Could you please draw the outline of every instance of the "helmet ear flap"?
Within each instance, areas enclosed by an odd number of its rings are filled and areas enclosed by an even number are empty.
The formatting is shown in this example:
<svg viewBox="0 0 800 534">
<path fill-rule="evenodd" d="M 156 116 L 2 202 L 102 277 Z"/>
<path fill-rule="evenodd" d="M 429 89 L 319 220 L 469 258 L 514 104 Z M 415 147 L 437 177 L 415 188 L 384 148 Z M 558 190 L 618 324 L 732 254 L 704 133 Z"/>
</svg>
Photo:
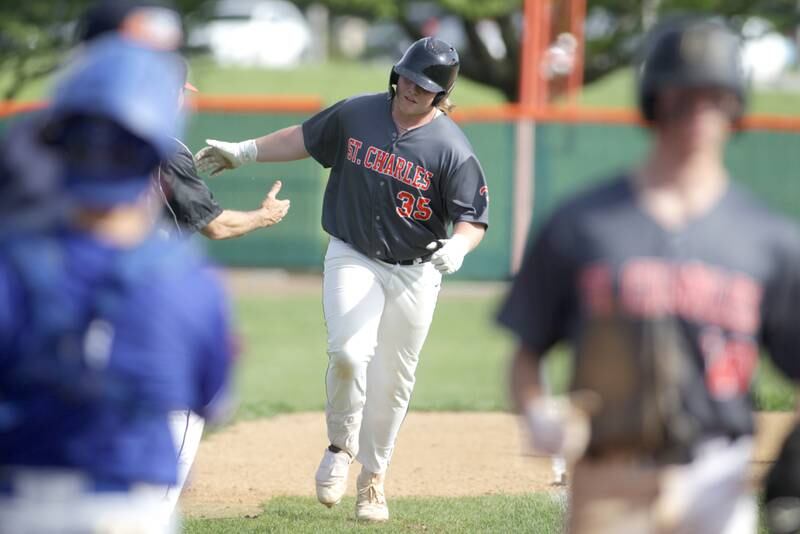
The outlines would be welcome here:
<svg viewBox="0 0 800 534">
<path fill-rule="evenodd" d="M 392 67 L 390 76 L 389 85 L 389 91 L 392 98 L 395 94 L 395 86 L 399 80 L 399 76 L 394 67 Z"/>
<path fill-rule="evenodd" d="M 446 92 L 439 92 L 434 98 L 432 105 L 435 107 L 444 99 L 446 98 L 448 93 Z"/>
<path fill-rule="evenodd" d="M 640 109 L 643 117 L 647 123 L 651 123 L 655 121 L 656 117 L 656 100 L 655 95 L 650 92 L 640 95 Z"/>
</svg>

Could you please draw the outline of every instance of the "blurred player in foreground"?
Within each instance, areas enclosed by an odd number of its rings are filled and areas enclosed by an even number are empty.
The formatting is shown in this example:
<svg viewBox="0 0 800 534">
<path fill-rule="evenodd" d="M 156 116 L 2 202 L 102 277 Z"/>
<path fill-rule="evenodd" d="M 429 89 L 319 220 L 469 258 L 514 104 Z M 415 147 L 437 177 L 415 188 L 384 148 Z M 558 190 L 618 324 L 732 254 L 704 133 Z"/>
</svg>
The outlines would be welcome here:
<svg viewBox="0 0 800 534">
<path fill-rule="evenodd" d="M 163 161 L 153 174 L 154 199 L 159 205 L 158 216 L 164 218 L 166 223 L 160 227 L 161 234 L 171 239 L 187 238 L 198 232 L 211 239 L 217 240 L 239 237 L 261 228 L 269 227 L 281 221 L 288 211 L 291 202 L 276 198 L 282 186 L 280 181 L 275 182 L 258 209 L 247 211 L 224 209 L 216 200 L 203 179 L 198 176 L 192 152 L 176 137 L 171 156 Z M 142 0 L 101 0 L 88 9 L 81 21 L 77 32 L 78 42 L 87 43 L 110 33 L 116 33 L 156 49 L 175 50 L 183 40 L 179 14 L 161 2 Z M 177 411 L 169 417 L 178 454 L 178 476 L 176 484 L 164 489 L 164 514 L 168 518 L 175 509 L 199 448 L 205 424 L 203 419 L 190 411 Z M 175 105 L 180 109 L 184 108 L 186 91 L 197 92 L 196 88 L 188 82 L 188 64 L 183 60 L 180 65 L 180 83 L 183 90 L 178 91 Z"/>
<path fill-rule="evenodd" d="M 572 533 L 755 533 L 757 509 L 747 481 L 752 449 L 753 422 L 750 389 L 761 343 L 790 378 L 800 378 L 800 327 L 800 231 L 794 223 L 763 206 L 729 178 L 722 155 L 732 130 L 745 110 L 745 85 L 738 37 L 719 21 L 693 18 L 666 22 L 649 36 L 638 83 L 641 112 L 654 137 L 650 155 L 638 168 L 572 199 L 555 211 L 538 233 L 498 317 L 520 340 L 512 363 L 511 391 L 538 452 L 564 455 L 574 463 L 568 524 Z M 541 393 L 538 361 L 560 340 L 576 349 L 571 396 L 553 398 Z"/>
<path fill-rule="evenodd" d="M 251 161 L 284 161 L 312 157 L 331 171 L 323 204 L 323 227 L 331 237 L 324 264 L 323 305 L 328 335 L 328 353 L 326 422 L 330 444 L 315 475 L 318 500 L 327 507 L 337 504 L 345 493 L 350 463 L 356 458 L 363 466 L 357 481 L 356 518 L 368 521 L 385 521 L 390 517 L 384 494 L 384 480 L 400 428 L 410 402 L 419 355 L 431 324 L 443 274 L 457 272 L 466 256 L 482 239 L 488 223 L 488 195 L 483 171 L 466 137 L 446 113 L 451 107 L 447 100 L 457 78 L 459 59 L 454 47 L 442 41 L 427 37 L 412 44 L 391 72 L 388 92 L 353 97 L 332 106 L 301 124 L 241 143 L 213 141 L 197 155 L 198 166 L 216 173 Z"/>
<path fill-rule="evenodd" d="M 176 483 L 176 453 L 166 416 L 172 410 L 191 409 L 212 418 L 224 410 L 232 346 L 225 299 L 220 284 L 192 246 L 164 242 L 155 231 L 149 194 L 152 174 L 161 160 L 171 156 L 180 121 L 174 105 L 181 72 L 178 57 L 114 37 L 105 37 L 79 51 L 62 78 L 41 121 L 40 139 L 50 148 L 61 172 L 62 196 L 67 200 L 64 219 L 32 232 L 8 232 L 0 244 L 0 532 L 99 532 L 156 533 L 173 531 L 175 525 L 164 525 L 162 487 Z"/>
</svg>

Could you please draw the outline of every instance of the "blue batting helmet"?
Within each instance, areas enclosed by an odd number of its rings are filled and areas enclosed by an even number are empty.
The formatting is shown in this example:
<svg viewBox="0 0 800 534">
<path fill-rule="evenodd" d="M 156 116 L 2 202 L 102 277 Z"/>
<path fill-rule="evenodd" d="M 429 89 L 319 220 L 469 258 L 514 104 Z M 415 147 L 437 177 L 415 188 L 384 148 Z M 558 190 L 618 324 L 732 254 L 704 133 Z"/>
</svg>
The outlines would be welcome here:
<svg viewBox="0 0 800 534">
<path fill-rule="evenodd" d="M 113 204 L 132 200 L 138 197 L 147 185 L 150 174 L 160 161 L 171 156 L 175 148 L 174 138 L 179 135 L 183 122 L 179 112 L 178 95 L 183 83 L 179 57 L 167 52 L 153 50 L 117 36 L 109 36 L 92 43 L 75 58 L 54 91 L 43 136 L 44 141 L 54 146 L 62 154 L 67 172 L 66 189 L 80 200 L 96 204 Z"/>
</svg>

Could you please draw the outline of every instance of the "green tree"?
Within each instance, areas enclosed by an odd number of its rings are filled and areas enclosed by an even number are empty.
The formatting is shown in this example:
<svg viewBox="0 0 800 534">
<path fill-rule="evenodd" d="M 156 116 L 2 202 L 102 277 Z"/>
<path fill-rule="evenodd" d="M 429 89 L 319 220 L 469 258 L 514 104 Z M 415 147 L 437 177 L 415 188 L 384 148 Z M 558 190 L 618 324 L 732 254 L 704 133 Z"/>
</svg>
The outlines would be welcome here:
<svg viewBox="0 0 800 534">
<path fill-rule="evenodd" d="M 587 0 L 590 16 L 605 22 L 605 30 L 588 36 L 584 66 L 584 83 L 590 83 L 632 62 L 641 36 L 645 30 L 660 17 L 681 12 L 718 14 L 726 18 L 735 26 L 754 15 L 770 19 L 779 30 L 789 30 L 798 24 L 798 0 Z M 500 89 L 511 102 L 518 98 L 522 0 L 434 0 L 441 9 L 460 18 L 469 48 L 461 51 L 461 75 L 473 80 Z M 408 18 L 409 6 L 416 0 L 296 0 L 303 5 L 319 2 L 330 8 L 333 13 L 359 15 L 374 19 L 381 18 L 395 19 L 403 26 L 411 38 L 416 39 L 422 36 L 420 27 Z M 498 59 L 492 56 L 479 36 L 476 24 L 483 19 L 493 19 L 499 27 L 507 52 L 506 56 Z M 566 4 L 566 0 L 555 0 L 555 7 Z"/>
<path fill-rule="evenodd" d="M 64 59 L 64 55 L 75 43 L 76 22 L 87 8 L 94 3 L 93 0 L 0 0 L 0 71 L 8 74 L 8 81 L 4 86 L 0 86 L 0 99 L 8 100 L 13 99 L 28 82 L 51 73 L 56 70 Z M 183 14 L 196 15 L 202 18 L 207 12 L 207 2 L 203 0 L 177 0 L 171 3 Z"/>
<path fill-rule="evenodd" d="M 756 16 L 770 20 L 778 31 L 788 31 L 798 25 L 798 1 L 792 0 L 590 0 L 589 15 L 605 19 L 608 23 L 608 31 L 602 35 L 591 35 L 587 37 L 586 46 L 584 78 L 586 83 L 590 83 L 623 66 L 629 65 L 634 59 L 643 32 L 661 17 L 683 13 L 702 13 L 722 17 L 735 27 L 740 27 L 748 18 Z"/>
<path fill-rule="evenodd" d="M 9 83 L 0 89 L 0 97 L 4 99 L 12 99 L 26 83 L 33 79 L 48 74 L 57 68 L 63 50 L 69 47 L 72 39 L 72 23 L 81 11 L 88 5 L 88 1 L 57 2 L 43 2 L 3 0 L 0 3 L 0 70 L 9 74 Z"/>
</svg>

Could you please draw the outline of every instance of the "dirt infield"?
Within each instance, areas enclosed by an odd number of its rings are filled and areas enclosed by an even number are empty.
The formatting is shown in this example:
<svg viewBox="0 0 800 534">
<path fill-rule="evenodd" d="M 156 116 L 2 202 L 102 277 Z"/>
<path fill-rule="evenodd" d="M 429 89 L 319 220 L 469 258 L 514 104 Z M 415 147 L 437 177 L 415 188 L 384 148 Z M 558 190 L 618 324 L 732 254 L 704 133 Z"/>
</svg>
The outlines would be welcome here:
<svg viewBox="0 0 800 534">
<path fill-rule="evenodd" d="M 459 496 L 493 494 L 518 494 L 552 489 L 550 459 L 522 455 L 522 438 L 515 417 L 502 413 L 429 413 L 411 412 L 405 421 L 387 480 L 387 496 Z M 186 516 L 224 517 L 258 514 L 262 502 L 279 495 L 314 496 L 313 476 L 326 443 L 324 417 L 322 413 L 304 413 L 238 423 L 203 440 L 194 468 L 191 483 L 182 499 L 182 509 Z M 759 413 L 757 444 L 753 465 L 755 474 L 760 473 L 775 454 L 793 419 L 793 415 L 785 413 Z M 350 494 L 355 494 L 355 478 L 358 468 L 351 469 Z"/>
</svg>

